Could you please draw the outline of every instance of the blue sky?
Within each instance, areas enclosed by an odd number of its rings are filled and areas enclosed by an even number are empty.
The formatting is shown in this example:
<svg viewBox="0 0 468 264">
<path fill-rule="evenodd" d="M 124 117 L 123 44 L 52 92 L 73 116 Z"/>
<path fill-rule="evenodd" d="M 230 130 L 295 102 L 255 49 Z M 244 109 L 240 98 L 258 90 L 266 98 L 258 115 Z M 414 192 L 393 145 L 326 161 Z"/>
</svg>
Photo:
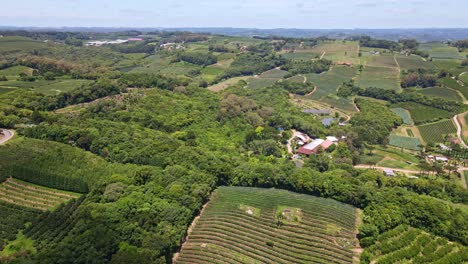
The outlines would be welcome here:
<svg viewBox="0 0 468 264">
<path fill-rule="evenodd" d="M 119 27 L 227 27 L 272 28 L 410 28 L 433 27 L 461 27 L 468 28 L 468 0 L 462 0 L 342 0 L 218 0 L 68 0 L 12 0 L 3 2 L 0 12 L 0 26 L 52 26 Z"/>
</svg>

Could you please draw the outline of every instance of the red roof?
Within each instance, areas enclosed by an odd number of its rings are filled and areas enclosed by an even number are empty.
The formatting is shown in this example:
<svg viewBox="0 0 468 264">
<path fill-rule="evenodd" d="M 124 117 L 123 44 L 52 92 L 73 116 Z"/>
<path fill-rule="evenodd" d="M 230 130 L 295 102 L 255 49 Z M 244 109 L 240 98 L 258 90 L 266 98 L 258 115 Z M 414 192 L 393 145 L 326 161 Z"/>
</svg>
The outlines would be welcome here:
<svg viewBox="0 0 468 264">
<path fill-rule="evenodd" d="M 327 150 L 330 146 L 334 144 L 333 142 L 327 139 L 322 143 L 316 147 L 312 149 L 307 149 L 309 148 L 302 147 L 297 150 L 297 153 L 307 155 L 309 156 L 310 155 L 313 153 L 317 153 L 320 148 L 324 149 L 322 150 Z"/>
</svg>

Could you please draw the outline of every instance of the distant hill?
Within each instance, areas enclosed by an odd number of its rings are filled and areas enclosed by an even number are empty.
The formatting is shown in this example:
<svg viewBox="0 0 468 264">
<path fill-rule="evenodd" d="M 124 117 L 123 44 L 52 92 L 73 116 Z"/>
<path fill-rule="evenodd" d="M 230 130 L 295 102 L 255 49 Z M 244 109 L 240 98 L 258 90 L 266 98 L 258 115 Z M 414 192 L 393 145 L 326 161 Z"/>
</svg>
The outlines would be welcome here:
<svg viewBox="0 0 468 264">
<path fill-rule="evenodd" d="M 299 29 L 289 28 L 268 29 L 246 28 L 225 28 L 221 27 L 199 28 L 133 28 L 130 27 L 126 28 L 86 27 L 57 27 L 53 28 L 39 27 L 24 27 L 0 26 L 0 30 L 16 30 L 39 31 L 57 31 L 80 32 L 116 32 L 133 30 L 137 30 L 142 32 L 159 31 L 188 31 L 196 33 L 207 33 L 228 35 L 235 36 L 259 36 L 263 37 L 272 36 L 277 36 L 298 38 L 319 37 L 326 37 L 336 39 L 343 39 L 351 36 L 366 35 L 379 39 L 396 40 L 406 38 L 414 38 L 421 42 L 444 41 L 465 39 L 468 38 L 468 28 L 436 28 L 414 29 Z"/>
</svg>

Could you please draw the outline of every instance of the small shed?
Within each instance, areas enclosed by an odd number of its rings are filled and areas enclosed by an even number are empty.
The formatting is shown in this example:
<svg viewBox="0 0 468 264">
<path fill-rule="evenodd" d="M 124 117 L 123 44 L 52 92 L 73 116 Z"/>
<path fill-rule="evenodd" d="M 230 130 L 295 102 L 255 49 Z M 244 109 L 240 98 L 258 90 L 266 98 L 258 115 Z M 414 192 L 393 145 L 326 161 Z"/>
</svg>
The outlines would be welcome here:
<svg viewBox="0 0 468 264">
<path fill-rule="evenodd" d="M 389 169 L 384 169 L 384 174 L 387 176 L 391 177 L 396 176 L 395 172 L 393 170 Z"/>
</svg>

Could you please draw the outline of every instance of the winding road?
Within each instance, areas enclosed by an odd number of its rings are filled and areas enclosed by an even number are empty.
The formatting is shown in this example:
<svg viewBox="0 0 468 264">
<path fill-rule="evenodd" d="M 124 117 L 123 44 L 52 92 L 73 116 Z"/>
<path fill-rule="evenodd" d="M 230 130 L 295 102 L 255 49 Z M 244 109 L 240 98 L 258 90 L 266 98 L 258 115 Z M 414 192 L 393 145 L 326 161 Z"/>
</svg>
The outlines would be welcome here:
<svg viewBox="0 0 468 264">
<path fill-rule="evenodd" d="M 468 113 L 468 112 L 466 112 L 461 114 L 453 116 L 453 120 L 457 128 L 457 136 L 461 144 L 464 148 L 468 148 L 468 144 L 467 146 L 465 142 L 464 142 L 462 134 L 463 134 L 462 126 L 459 121 L 458 118 L 460 116 L 462 116 Z"/>
<path fill-rule="evenodd" d="M 0 136 L 0 145 L 3 145 L 4 144 L 14 136 L 14 132 L 11 130 L 4 129 L 0 131 L 4 132 L 2 133 L 4 134 Z"/>
</svg>

